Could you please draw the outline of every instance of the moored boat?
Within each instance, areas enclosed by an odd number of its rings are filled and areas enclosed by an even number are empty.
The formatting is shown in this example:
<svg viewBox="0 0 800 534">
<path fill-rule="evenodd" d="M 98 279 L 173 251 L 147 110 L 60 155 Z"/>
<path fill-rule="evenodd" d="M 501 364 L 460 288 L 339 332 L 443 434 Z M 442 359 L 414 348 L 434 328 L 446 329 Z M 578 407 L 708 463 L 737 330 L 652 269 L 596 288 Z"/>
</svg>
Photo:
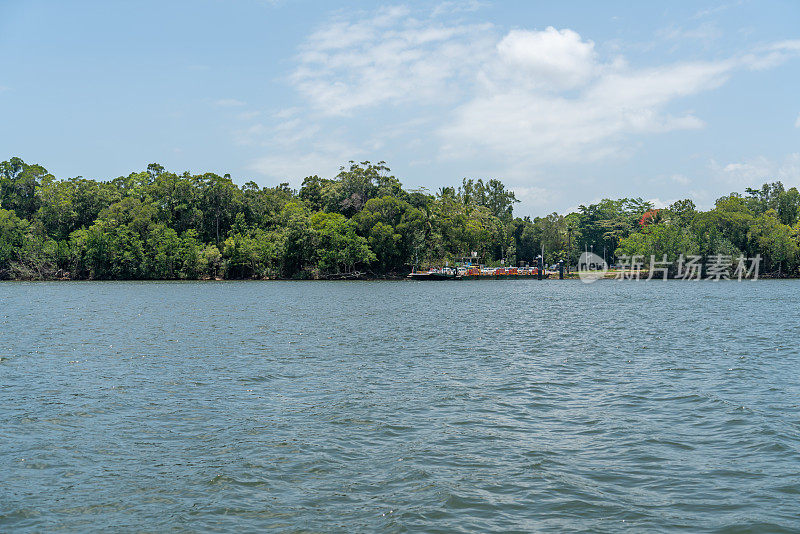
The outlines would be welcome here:
<svg viewBox="0 0 800 534">
<path fill-rule="evenodd" d="M 448 280 L 465 279 L 469 280 L 490 279 L 539 279 L 539 270 L 535 267 L 504 267 L 488 268 L 487 267 L 469 266 L 454 268 L 447 267 L 443 268 L 433 268 L 426 270 L 418 270 L 414 269 L 408 276 L 409 279 L 420 280 Z M 542 274 L 541 278 L 548 278 L 551 273 L 545 270 Z"/>
<path fill-rule="evenodd" d="M 457 269 L 445 268 L 440 269 L 430 269 L 426 271 L 421 271 L 413 270 L 408 276 L 409 279 L 418 280 L 453 280 L 462 278 L 462 276 Z"/>
</svg>

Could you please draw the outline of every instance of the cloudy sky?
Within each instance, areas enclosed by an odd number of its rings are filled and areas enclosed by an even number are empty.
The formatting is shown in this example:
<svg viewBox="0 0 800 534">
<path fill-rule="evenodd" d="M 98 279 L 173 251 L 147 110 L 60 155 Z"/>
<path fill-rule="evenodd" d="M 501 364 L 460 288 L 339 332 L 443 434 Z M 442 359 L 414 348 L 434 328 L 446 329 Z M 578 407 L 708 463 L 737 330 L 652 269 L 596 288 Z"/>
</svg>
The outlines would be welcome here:
<svg viewBox="0 0 800 534">
<path fill-rule="evenodd" d="M 463 177 L 499 178 L 518 193 L 517 214 L 541 215 L 610 197 L 639 196 L 662 204 L 687 197 L 706 208 L 724 193 L 778 178 L 788 185 L 800 185 L 800 1 L 620 2 L 449 1 L 392 3 L 274 0 L 142 2 L 57 2 L 1 0 L 0 13 L 0 160 L 16 155 L 44 165 L 59 177 L 78 176 L 107 179 L 141 169 L 154 160 L 173 170 L 229 172 L 239 184 L 251 179 L 264 186 L 286 181 L 297 187 L 306 175 L 333 176 L 347 160 L 385 160 L 407 187 L 437 188 L 459 183 Z"/>
</svg>

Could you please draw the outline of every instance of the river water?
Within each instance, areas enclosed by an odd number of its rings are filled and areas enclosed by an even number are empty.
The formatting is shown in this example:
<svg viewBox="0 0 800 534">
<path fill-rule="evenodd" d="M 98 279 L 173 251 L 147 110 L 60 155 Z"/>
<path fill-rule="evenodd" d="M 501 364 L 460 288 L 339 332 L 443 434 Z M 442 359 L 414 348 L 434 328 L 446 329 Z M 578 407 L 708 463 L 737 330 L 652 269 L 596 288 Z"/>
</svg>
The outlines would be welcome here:
<svg viewBox="0 0 800 534">
<path fill-rule="evenodd" d="M 627 531 L 800 532 L 800 281 L 713 282 L 653 282 L 500 280 L 431 282 L 150 282 L 0 283 L 0 531 L 180 531 L 391 532 Z"/>
</svg>

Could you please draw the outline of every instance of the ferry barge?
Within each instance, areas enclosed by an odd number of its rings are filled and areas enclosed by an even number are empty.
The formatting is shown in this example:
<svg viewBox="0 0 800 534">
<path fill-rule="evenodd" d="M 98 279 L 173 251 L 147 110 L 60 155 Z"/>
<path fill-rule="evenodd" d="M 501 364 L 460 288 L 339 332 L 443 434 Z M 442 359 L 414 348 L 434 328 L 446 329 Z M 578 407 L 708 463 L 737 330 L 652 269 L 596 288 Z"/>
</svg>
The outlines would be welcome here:
<svg viewBox="0 0 800 534">
<path fill-rule="evenodd" d="M 426 270 L 419 270 L 413 269 L 407 278 L 415 280 L 466 280 L 489 279 L 539 279 L 539 269 L 535 267 L 526 267 L 522 268 L 512 267 L 503 267 L 491 268 L 468 266 L 469 267 L 448 268 L 450 267 L 438 268 L 433 268 Z M 545 270 L 542 273 L 541 278 L 547 278 L 551 273 Z"/>
</svg>

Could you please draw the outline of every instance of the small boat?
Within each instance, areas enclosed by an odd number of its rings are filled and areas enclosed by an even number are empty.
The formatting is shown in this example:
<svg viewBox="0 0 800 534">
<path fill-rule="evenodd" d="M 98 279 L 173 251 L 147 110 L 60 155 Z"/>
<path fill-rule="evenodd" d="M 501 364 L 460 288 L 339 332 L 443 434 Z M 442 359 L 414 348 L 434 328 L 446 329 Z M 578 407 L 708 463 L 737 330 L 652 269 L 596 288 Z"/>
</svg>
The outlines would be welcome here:
<svg viewBox="0 0 800 534">
<path fill-rule="evenodd" d="M 457 269 L 446 268 L 436 269 L 430 269 L 426 271 L 417 271 L 415 268 L 408 276 L 409 279 L 418 280 L 452 280 L 461 279 L 462 276 Z"/>
</svg>

